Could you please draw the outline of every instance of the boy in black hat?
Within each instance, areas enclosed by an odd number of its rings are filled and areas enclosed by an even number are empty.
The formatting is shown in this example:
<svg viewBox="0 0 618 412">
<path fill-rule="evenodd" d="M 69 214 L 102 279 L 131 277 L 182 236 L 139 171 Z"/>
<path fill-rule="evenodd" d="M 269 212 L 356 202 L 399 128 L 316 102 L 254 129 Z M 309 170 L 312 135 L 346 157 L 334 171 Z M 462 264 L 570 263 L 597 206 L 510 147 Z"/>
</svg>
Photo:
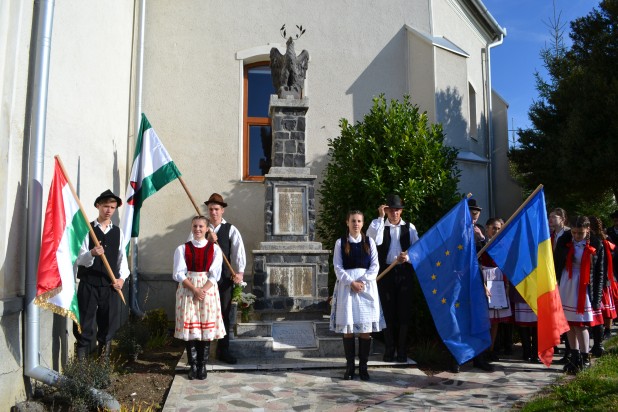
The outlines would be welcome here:
<svg viewBox="0 0 618 412">
<path fill-rule="evenodd" d="M 387 197 L 386 203 L 378 207 L 379 218 L 372 220 L 366 234 L 374 240 L 377 246 L 380 272 L 387 268 L 396 259 L 400 264 L 396 266 L 378 282 L 378 289 L 387 327 L 384 330 L 385 350 L 383 361 L 388 362 L 396 361 L 402 363 L 407 362 L 407 336 L 412 310 L 412 298 L 411 294 L 414 286 L 414 271 L 412 265 L 408 262 L 407 249 L 419 239 L 417 231 L 413 224 L 404 222 L 401 218 L 401 213 L 404 207 L 401 199 L 398 195 L 392 194 Z M 395 359 L 395 345 L 398 353 Z"/>
<path fill-rule="evenodd" d="M 90 223 L 101 245 L 96 246 L 89 236 L 83 243 L 77 260 L 79 285 L 77 295 L 82 333 L 80 334 L 74 325 L 74 332 L 77 342 L 77 357 L 84 360 L 89 352 L 92 339 L 96 336 L 99 355 L 109 356 L 111 349 L 111 341 L 119 326 L 120 297 L 118 291 L 122 289 L 125 280 L 130 274 L 125 251 L 122 231 L 117 226 L 113 225 L 111 219 L 117 208 L 122 205 L 122 200 L 108 189 L 95 200 L 94 205 L 98 210 L 98 218 Z M 104 253 L 116 279 L 112 282 L 105 268 L 102 258 Z"/>
</svg>

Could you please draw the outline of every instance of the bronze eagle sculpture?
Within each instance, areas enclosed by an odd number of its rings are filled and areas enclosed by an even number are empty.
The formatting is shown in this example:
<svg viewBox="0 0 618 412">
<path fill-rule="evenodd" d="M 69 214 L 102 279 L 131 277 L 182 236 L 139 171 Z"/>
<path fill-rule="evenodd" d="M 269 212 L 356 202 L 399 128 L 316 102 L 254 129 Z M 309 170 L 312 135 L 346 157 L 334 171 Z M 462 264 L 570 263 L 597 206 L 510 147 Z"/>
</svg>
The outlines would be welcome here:
<svg viewBox="0 0 618 412">
<path fill-rule="evenodd" d="M 297 57 L 294 48 L 294 39 L 290 36 L 286 42 L 286 53 L 282 55 L 276 47 L 271 48 L 270 55 L 270 63 L 273 85 L 276 92 L 279 98 L 285 98 L 288 96 L 293 96 L 293 98 L 300 99 L 308 66 L 309 54 L 307 50 L 303 50 Z M 304 31 L 300 25 L 299 29 L 301 33 L 295 37 L 297 40 Z M 285 36 L 285 24 L 282 28 L 282 35 Z"/>
</svg>

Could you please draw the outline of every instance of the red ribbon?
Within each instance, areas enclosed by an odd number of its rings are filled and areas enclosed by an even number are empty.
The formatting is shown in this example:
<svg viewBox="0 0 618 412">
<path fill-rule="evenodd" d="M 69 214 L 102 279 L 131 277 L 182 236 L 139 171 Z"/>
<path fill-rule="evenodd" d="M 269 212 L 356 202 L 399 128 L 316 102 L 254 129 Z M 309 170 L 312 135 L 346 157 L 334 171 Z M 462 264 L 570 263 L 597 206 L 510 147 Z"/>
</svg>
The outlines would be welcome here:
<svg viewBox="0 0 618 412">
<path fill-rule="evenodd" d="M 586 300 L 587 289 L 587 285 L 590 284 L 590 275 L 591 255 L 595 253 L 596 249 L 588 244 L 590 243 L 587 241 L 582 254 L 580 269 L 580 278 L 578 290 L 578 295 L 576 313 L 579 314 L 583 314 Z M 574 255 L 574 247 L 572 243 L 569 243 L 569 248 L 566 265 L 569 273 L 569 279 L 572 279 L 572 263 Z"/>
</svg>

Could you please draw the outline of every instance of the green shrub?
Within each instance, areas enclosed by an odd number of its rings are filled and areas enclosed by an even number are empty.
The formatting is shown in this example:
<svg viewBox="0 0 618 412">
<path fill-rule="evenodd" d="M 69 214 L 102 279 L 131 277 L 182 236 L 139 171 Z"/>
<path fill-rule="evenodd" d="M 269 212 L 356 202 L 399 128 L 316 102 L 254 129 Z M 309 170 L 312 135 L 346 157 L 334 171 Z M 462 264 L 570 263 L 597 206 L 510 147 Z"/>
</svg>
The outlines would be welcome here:
<svg viewBox="0 0 618 412">
<path fill-rule="evenodd" d="M 444 136 L 441 125 L 429 123 L 426 113 L 421 113 L 418 107 L 411 103 L 409 96 L 405 96 L 403 101 L 391 100 L 389 104 L 383 95 L 373 99 L 373 106 L 362 122 L 352 125 L 345 119 L 340 120 L 341 136 L 329 140 L 329 161 L 319 193 L 321 197 L 321 208 L 316 225 L 318 235 L 327 248 L 332 248 L 336 240 L 346 233 L 345 219 L 348 211 L 356 208 L 365 214 L 365 228 L 377 214 L 377 207 L 384 203 L 388 193 L 398 193 L 406 204 L 401 217 L 406 221 L 414 223 L 420 235 L 435 223 L 462 198 L 456 193 L 460 173 L 456 165 L 457 150 L 444 145 Z M 411 331 L 411 336 L 422 336 L 428 324 L 433 324 L 421 290 L 417 287 L 411 297 L 415 303 L 416 319 Z M 329 288 L 334 286 L 335 276 L 331 266 L 329 277 Z"/>
<path fill-rule="evenodd" d="M 71 411 L 86 411 L 97 410 L 98 404 L 98 400 L 90 390 L 91 388 L 104 389 L 109 385 L 112 371 L 112 365 L 108 362 L 101 361 L 88 358 L 80 360 L 73 356 L 68 362 L 63 371 L 64 378 L 59 382 L 57 394 L 60 401 L 71 406 Z"/>
</svg>

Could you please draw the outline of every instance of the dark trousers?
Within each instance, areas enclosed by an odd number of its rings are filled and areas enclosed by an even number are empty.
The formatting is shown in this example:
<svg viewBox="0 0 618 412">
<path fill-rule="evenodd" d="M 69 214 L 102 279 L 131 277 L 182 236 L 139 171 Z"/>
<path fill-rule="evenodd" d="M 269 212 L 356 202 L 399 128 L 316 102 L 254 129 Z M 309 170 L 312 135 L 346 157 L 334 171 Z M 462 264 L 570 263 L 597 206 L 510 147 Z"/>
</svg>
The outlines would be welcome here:
<svg viewBox="0 0 618 412">
<path fill-rule="evenodd" d="M 217 352 L 224 352 L 229 350 L 229 339 L 230 317 L 232 293 L 234 285 L 231 278 L 223 278 L 218 283 L 220 298 L 222 318 L 226 332 L 226 334 L 223 338 L 218 340 L 217 345 Z"/>
<path fill-rule="evenodd" d="M 396 328 L 403 325 L 408 325 L 412 318 L 412 303 L 414 283 L 414 272 L 410 263 L 405 263 L 396 266 L 381 279 L 378 283 L 378 290 L 387 328 Z"/>
<path fill-rule="evenodd" d="M 79 284 L 77 292 L 78 305 L 80 317 L 80 322 L 82 333 L 79 333 L 75 324 L 73 328 L 74 335 L 77 341 L 77 348 L 89 348 L 92 341 L 95 336 L 100 345 L 104 345 L 111 341 L 119 326 L 119 294 L 110 286 L 95 286 L 82 280 Z"/>
</svg>

